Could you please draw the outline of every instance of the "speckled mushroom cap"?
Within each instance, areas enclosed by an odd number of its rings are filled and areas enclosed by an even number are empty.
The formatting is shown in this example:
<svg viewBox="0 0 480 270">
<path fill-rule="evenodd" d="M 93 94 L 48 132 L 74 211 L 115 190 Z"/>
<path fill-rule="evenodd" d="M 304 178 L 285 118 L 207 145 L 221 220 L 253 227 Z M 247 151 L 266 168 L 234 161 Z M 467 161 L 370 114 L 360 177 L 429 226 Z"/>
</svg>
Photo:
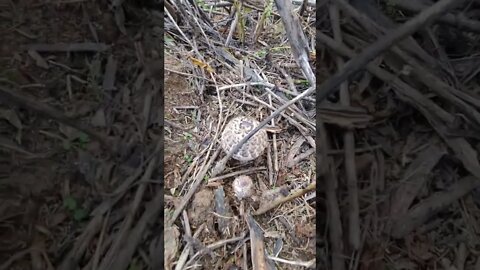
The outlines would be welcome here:
<svg viewBox="0 0 480 270">
<path fill-rule="evenodd" d="M 235 195 L 238 199 L 244 199 L 253 195 L 253 180 L 248 176 L 244 175 L 240 175 L 234 179 L 233 184 L 232 184 Z"/>
<path fill-rule="evenodd" d="M 243 116 L 232 118 L 225 127 L 221 135 L 221 145 L 224 151 L 227 153 L 243 138 L 252 130 L 259 125 L 258 121 L 252 118 Z M 265 130 L 261 129 L 244 144 L 237 152 L 232 155 L 233 158 L 240 161 L 251 161 L 262 155 L 268 143 L 268 137 Z"/>
</svg>

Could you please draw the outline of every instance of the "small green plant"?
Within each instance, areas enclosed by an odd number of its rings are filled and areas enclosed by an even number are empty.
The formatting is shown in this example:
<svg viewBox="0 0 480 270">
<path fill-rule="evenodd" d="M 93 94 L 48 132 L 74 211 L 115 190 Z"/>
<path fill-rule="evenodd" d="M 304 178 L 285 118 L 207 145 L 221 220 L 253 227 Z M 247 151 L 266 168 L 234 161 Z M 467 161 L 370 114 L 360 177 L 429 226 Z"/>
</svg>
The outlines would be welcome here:
<svg viewBox="0 0 480 270">
<path fill-rule="evenodd" d="M 206 174 L 203 179 L 204 179 L 205 182 L 208 182 L 210 178 L 211 177 L 207 174 Z"/>
<path fill-rule="evenodd" d="M 271 51 L 274 52 L 282 52 L 282 51 L 290 49 L 290 46 L 278 46 L 280 47 L 275 47 L 271 48 Z"/>
<path fill-rule="evenodd" d="M 309 84 L 308 80 L 303 79 L 299 79 L 294 81 L 296 82 L 294 83 L 301 84 L 304 86 L 308 87 L 309 85 Z"/>
<path fill-rule="evenodd" d="M 90 140 L 90 139 L 88 135 L 82 132 L 79 136 L 77 140 L 78 140 L 78 144 L 79 148 L 84 149 L 86 148 L 86 144 L 91 141 Z"/>
<path fill-rule="evenodd" d="M 193 162 L 193 159 L 191 155 L 186 154 L 184 157 L 185 161 L 190 164 Z"/>
<path fill-rule="evenodd" d="M 184 132 L 184 140 L 189 141 L 193 138 L 193 135 L 187 132 Z"/>
<path fill-rule="evenodd" d="M 128 270 L 138 270 L 142 269 L 142 265 L 140 261 L 136 258 L 134 258 L 129 266 Z"/>
<path fill-rule="evenodd" d="M 265 15 L 266 18 L 270 18 L 272 14 L 273 9 L 273 5 L 274 1 L 273 0 L 269 0 L 268 3 L 267 3 L 264 11 Z"/>
<path fill-rule="evenodd" d="M 82 132 L 79 135 L 77 138 L 71 141 L 69 140 L 64 140 L 62 144 L 63 148 L 68 151 L 69 150 L 73 148 L 85 149 L 87 145 L 90 141 L 89 135 Z"/>
<path fill-rule="evenodd" d="M 255 53 L 254 55 L 259 58 L 264 58 L 266 56 L 267 52 L 266 50 L 260 50 L 256 52 Z"/>
<path fill-rule="evenodd" d="M 247 22 L 247 18 L 246 14 L 248 13 L 247 8 L 242 5 L 238 5 L 238 7 L 240 11 L 240 16 L 238 21 L 237 28 L 239 40 L 242 44 L 245 42 L 246 34 Z"/>
<path fill-rule="evenodd" d="M 72 215 L 74 220 L 78 222 L 82 221 L 86 218 L 88 217 L 88 211 L 85 209 L 79 206 L 77 201 L 74 197 L 69 196 L 64 199 L 64 206 Z"/>
<path fill-rule="evenodd" d="M 385 9 L 386 13 L 390 16 L 395 17 L 397 14 L 396 4 L 393 2 L 389 0 L 387 0 L 386 3 Z"/>
<path fill-rule="evenodd" d="M 164 35 L 164 41 L 165 45 L 174 46 L 175 44 L 174 39 L 171 37 L 167 35 Z"/>
<path fill-rule="evenodd" d="M 208 10 L 208 7 L 204 0 L 197 0 L 195 1 L 198 6 L 199 7 L 204 10 Z"/>
</svg>

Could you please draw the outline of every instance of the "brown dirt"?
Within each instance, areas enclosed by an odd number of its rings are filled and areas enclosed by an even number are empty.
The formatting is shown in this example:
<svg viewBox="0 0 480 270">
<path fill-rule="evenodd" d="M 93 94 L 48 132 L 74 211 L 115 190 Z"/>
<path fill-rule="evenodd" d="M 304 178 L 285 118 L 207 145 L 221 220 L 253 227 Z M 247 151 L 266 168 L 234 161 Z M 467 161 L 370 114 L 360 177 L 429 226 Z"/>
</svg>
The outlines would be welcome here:
<svg viewBox="0 0 480 270">
<path fill-rule="evenodd" d="M 165 70 L 164 80 L 165 92 L 164 98 L 165 102 L 165 119 L 178 125 L 178 127 L 170 127 L 167 124 L 166 133 L 164 162 L 165 166 L 165 189 L 170 189 L 178 187 L 181 184 L 180 173 L 185 171 L 195 154 L 191 147 L 200 143 L 193 134 L 198 135 L 192 131 L 195 126 L 192 116 L 191 110 L 174 109 L 179 106 L 198 106 L 201 110 L 201 103 L 200 99 L 190 85 L 186 76 Z M 173 56 L 166 53 L 164 63 L 165 68 L 184 73 L 184 68 L 178 56 Z"/>
</svg>

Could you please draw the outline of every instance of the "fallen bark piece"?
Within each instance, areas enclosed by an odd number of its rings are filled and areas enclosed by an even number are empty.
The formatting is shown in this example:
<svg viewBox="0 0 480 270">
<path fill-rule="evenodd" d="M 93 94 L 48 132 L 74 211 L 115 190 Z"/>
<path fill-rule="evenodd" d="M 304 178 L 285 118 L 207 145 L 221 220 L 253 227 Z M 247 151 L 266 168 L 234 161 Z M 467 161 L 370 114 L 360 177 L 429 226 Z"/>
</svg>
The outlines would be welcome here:
<svg viewBox="0 0 480 270">
<path fill-rule="evenodd" d="M 480 185 L 480 180 L 472 176 L 468 176 L 460 180 L 445 191 L 435 193 L 427 199 L 420 203 L 407 213 L 399 217 L 398 221 L 394 226 L 390 234 L 395 238 L 402 238 L 415 229 L 425 223 L 428 219 L 447 207 L 452 203 L 464 196 Z"/>
<path fill-rule="evenodd" d="M 218 229 L 220 233 L 224 236 L 227 236 L 228 228 L 230 224 L 230 220 L 227 218 L 230 214 L 228 210 L 228 203 L 225 199 L 225 193 L 223 187 L 221 186 L 215 190 L 215 212 L 219 215 L 215 218 L 217 219 Z"/>
<path fill-rule="evenodd" d="M 252 269 L 257 270 L 272 270 L 272 265 L 270 264 L 265 252 L 265 247 L 264 238 L 262 230 L 251 215 L 249 214 L 245 217 L 250 231 L 251 255 L 252 265 Z"/>
<path fill-rule="evenodd" d="M 402 184 L 395 192 L 393 198 L 390 212 L 391 216 L 395 218 L 402 214 L 405 214 L 420 190 L 423 186 L 427 179 L 427 175 L 431 172 L 440 159 L 446 152 L 444 147 L 433 143 L 432 145 L 419 154 L 417 157 L 406 170 L 402 180 L 400 181 Z"/>
</svg>

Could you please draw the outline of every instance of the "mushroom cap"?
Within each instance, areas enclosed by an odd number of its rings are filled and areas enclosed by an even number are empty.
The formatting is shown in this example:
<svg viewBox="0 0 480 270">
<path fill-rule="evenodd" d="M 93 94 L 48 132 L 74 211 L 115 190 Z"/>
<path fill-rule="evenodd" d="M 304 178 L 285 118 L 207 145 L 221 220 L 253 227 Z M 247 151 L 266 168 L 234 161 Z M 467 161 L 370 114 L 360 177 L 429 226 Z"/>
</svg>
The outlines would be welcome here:
<svg viewBox="0 0 480 270">
<path fill-rule="evenodd" d="M 251 177 L 244 175 L 240 175 L 234 179 L 233 184 L 232 184 L 235 195 L 237 198 L 242 199 L 252 196 L 254 187 L 253 186 L 253 181 Z"/>
<path fill-rule="evenodd" d="M 244 116 L 240 116 L 234 118 L 228 122 L 223 131 L 220 140 L 222 149 L 227 153 L 238 143 L 252 130 L 259 125 L 258 121 L 252 118 Z M 268 137 L 265 129 L 261 129 L 246 142 L 237 152 L 232 155 L 233 158 L 240 161 L 250 161 L 255 159 L 262 155 L 268 144 Z"/>
</svg>

